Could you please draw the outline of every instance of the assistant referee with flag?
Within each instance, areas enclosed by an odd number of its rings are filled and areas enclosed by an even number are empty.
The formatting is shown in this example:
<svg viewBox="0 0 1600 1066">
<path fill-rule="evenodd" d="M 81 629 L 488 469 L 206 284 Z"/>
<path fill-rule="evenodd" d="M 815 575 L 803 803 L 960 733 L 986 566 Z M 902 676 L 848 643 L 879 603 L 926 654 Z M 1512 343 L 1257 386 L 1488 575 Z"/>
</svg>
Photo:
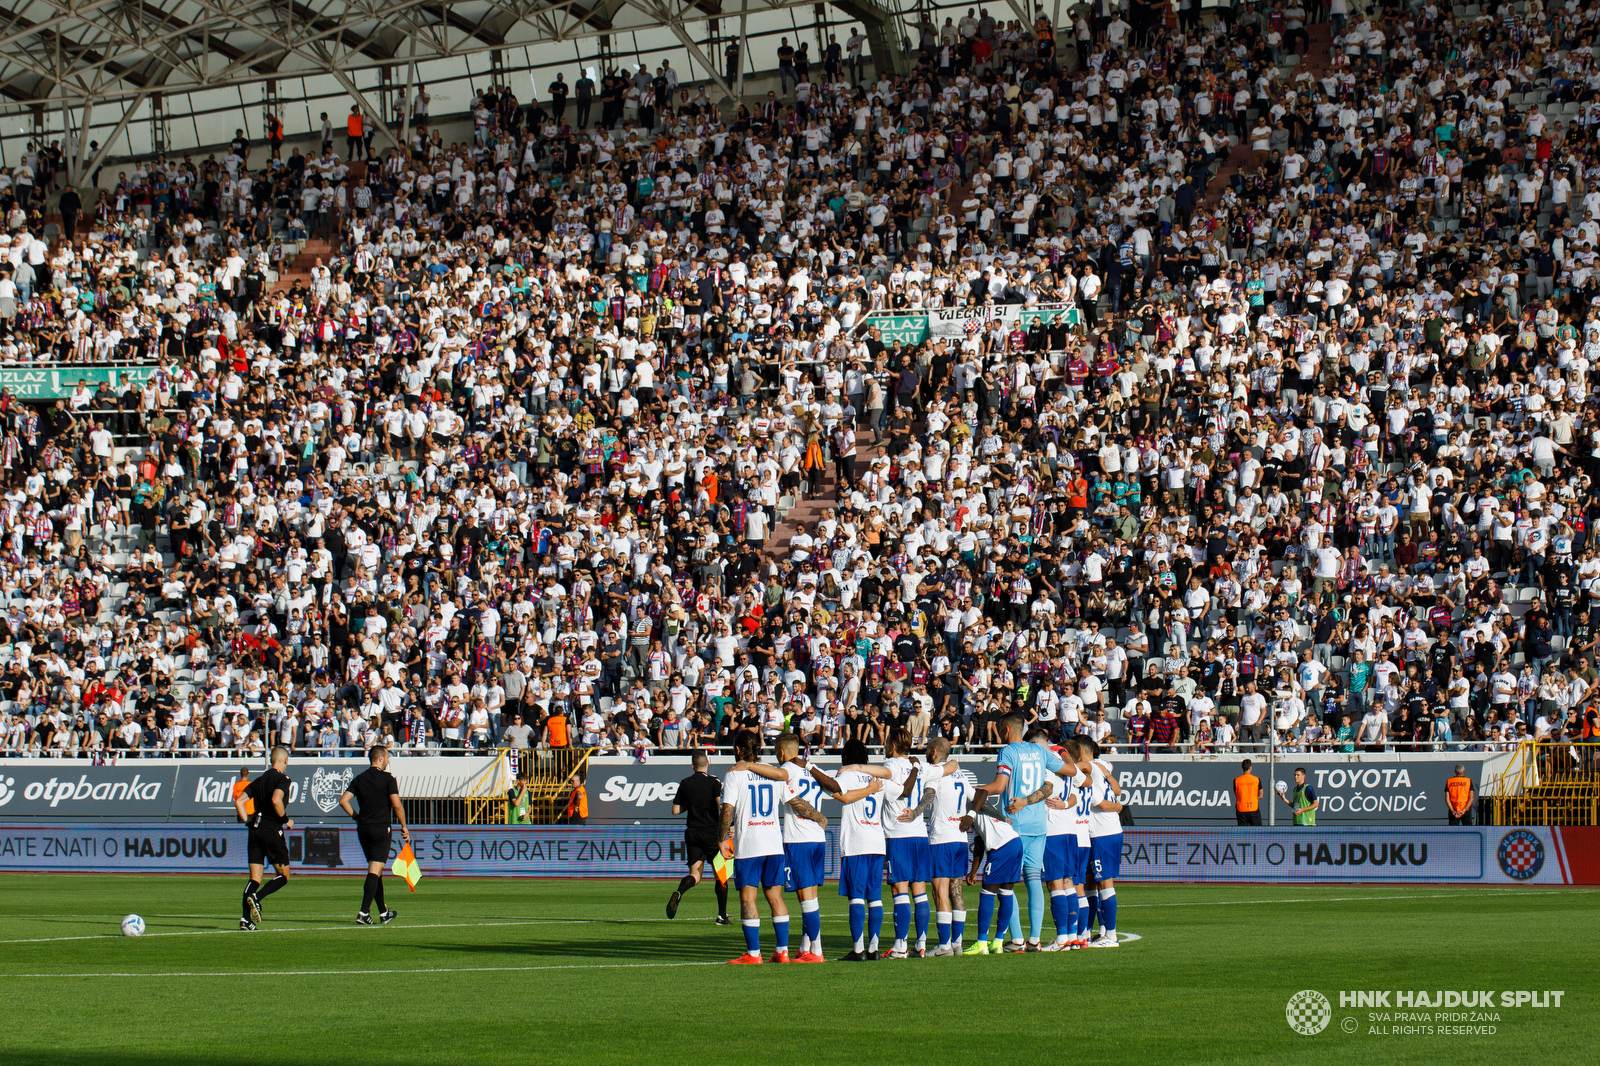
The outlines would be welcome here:
<svg viewBox="0 0 1600 1066">
<path fill-rule="evenodd" d="M 398 818 L 406 845 L 410 844 L 409 832 L 395 777 L 386 771 L 390 758 L 388 747 L 376 744 L 368 751 L 370 767 L 352 780 L 338 801 L 343 810 L 356 820 L 359 840 L 368 863 L 361 906 L 356 919 L 359 924 L 374 925 L 372 907 L 376 903 L 376 916 L 387 925 L 398 913 L 385 907 L 382 876 L 391 848 L 391 814 Z"/>
</svg>

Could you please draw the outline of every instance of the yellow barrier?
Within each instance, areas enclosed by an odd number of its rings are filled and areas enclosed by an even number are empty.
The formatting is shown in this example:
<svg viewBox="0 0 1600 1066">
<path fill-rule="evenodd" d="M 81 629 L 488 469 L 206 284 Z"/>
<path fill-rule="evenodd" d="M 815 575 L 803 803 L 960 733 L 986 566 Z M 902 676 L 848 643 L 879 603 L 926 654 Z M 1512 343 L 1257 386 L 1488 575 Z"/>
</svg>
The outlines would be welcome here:
<svg viewBox="0 0 1600 1066">
<path fill-rule="evenodd" d="M 1600 823 L 1600 744 L 1559 741 L 1527 741 L 1517 746 L 1507 767 L 1489 791 L 1491 817 L 1495 825 L 1594 826 Z"/>
<path fill-rule="evenodd" d="M 530 819 L 534 824 L 553 825 L 568 821 L 567 810 L 575 785 L 586 778 L 588 762 L 596 748 L 570 748 L 499 749 L 494 767 L 475 778 L 476 786 L 466 802 L 469 825 L 500 825 L 508 823 L 508 794 L 520 773 L 526 773 L 530 795 Z"/>
</svg>

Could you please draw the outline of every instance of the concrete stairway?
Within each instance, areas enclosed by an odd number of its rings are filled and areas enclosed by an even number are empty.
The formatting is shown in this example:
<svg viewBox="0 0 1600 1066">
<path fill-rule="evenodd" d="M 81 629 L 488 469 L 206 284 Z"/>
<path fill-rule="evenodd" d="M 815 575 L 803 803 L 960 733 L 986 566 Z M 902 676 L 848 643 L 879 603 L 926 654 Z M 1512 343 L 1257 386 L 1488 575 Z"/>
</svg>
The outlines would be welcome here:
<svg viewBox="0 0 1600 1066">
<path fill-rule="evenodd" d="M 787 498 L 779 501 L 781 511 L 786 499 L 791 505 L 764 545 L 765 550 L 780 554 L 786 551 L 790 542 L 803 526 L 809 529 L 822 518 L 823 510 L 839 506 L 839 489 L 835 467 L 832 463 L 826 469 L 819 494 L 811 499 Z M 857 430 L 857 452 L 855 469 L 858 479 L 874 458 L 884 453 L 883 443 L 869 430 Z"/>
<path fill-rule="evenodd" d="M 328 264 L 335 251 L 335 246 L 327 240 L 315 238 L 304 243 L 293 258 L 285 260 L 276 283 L 271 287 L 273 292 L 290 288 L 297 280 L 302 282 L 309 287 L 311 272 L 320 257 L 324 265 Z"/>
<path fill-rule="evenodd" d="M 1235 173 L 1252 173 L 1251 158 L 1252 154 L 1247 138 L 1234 146 L 1208 184 L 1203 202 L 1204 207 L 1214 207 L 1220 200 Z M 1296 76 L 1302 70 L 1307 70 L 1319 80 L 1327 73 L 1330 65 L 1332 32 L 1330 23 L 1320 23 L 1307 26 L 1309 40 L 1307 51 L 1293 71 Z"/>
</svg>

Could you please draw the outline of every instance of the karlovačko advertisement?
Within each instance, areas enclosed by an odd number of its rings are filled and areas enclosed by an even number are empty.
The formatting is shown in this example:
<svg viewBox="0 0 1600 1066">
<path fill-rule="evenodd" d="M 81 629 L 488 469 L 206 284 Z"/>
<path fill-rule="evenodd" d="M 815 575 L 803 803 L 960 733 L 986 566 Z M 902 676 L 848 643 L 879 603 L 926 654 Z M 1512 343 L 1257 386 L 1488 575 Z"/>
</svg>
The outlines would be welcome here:
<svg viewBox="0 0 1600 1066">
<path fill-rule="evenodd" d="M 1125 829 L 1120 882 L 1158 882 L 1476 884 L 1600 884 L 1600 829 L 1527 827 L 1401 827 L 1342 829 L 1307 828 Z M 428 876 L 675 878 L 682 876 L 686 859 L 681 828 L 662 826 L 614 827 L 420 827 L 412 827 L 413 849 Z M 245 831 L 242 826 L 88 822 L 0 825 L 0 873 L 48 872 L 201 874 L 240 872 L 245 864 Z M 353 825 L 300 827 L 290 833 L 291 859 L 300 872 L 314 874 L 361 872 L 366 864 Z M 829 826 L 826 871 L 830 880 L 838 877 L 838 828 Z"/>
</svg>

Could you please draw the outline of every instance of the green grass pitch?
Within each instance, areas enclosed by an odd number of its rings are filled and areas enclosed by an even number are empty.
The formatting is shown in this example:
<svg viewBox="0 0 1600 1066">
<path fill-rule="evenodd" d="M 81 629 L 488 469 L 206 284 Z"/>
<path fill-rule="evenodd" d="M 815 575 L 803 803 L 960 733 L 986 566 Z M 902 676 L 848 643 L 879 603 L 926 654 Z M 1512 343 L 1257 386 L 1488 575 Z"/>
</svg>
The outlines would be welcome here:
<svg viewBox="0 0 1600 1066">
<path fill-rule="evenodd" d="M 241 878 L 0 876 L 0 993 L 5 1006 L 0 1060 L 6 1063 L 275 1066 L 339 1064 L 760 1062 L 808 1064 L 928 1061 L 1150 1063 L 1476 1063 L 1588 1061 L 1596 1036 L 1600 896 L 1583 889 L 1404 887 L 1122 886 L 1118 926 L 1140 938 L 1114 950 L 816 966 L 722 966 L 743 948 L 738 926 L 715 927 L 709 887 L 690 892 L 676 922 L 662 912 L 673 883 L 424 879 L 415 895 L 388 877 L 388 901 L 402 916 L 387 928 L 354 925 L 361 875 L 345 878 L 301 878 L 267 901 L 262 931 L 236 930 Z M 1494 1034 L 1396 1033 L 1408 1021 L 1339 1005 L 1339 990 L 1472 990 L 1565 992 L 1559 1008 L 1495 1007 Z M 1296 1034 L 1286 1020 L 1286 1002 L 1304 988 L 1332 1000 L 1332 1021 L 1315 1037 Z M 848 950 L 844 907 L 831 884 L 824 889 L 824 948 L 834 958 Z M 118 920 L 130 911 L 145 917 L 149 932 L 140 940 L 118 936 Z"/>
</svg>

